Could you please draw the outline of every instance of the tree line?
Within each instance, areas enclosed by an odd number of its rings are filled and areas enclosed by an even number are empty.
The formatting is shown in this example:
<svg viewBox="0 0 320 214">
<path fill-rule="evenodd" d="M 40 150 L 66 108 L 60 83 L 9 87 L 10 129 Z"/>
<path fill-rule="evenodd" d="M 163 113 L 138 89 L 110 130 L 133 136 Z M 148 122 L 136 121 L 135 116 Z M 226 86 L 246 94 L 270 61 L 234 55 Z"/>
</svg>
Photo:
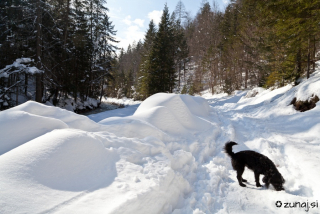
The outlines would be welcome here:
<svg viewBox="0 0 320 214">
<path fill-rule="evenodd" d="M 89 98 L 101 99 L 103 95 L 114 97 L 132 97 L 136 99 L 143 100 L 155 93 L 162 92 L 195 94 L 207 89 L 214 93 L 248 89 L 255 87 L 279 87 L 289 83 L 299 84 L 301 77 L 308 77 L 316 68 L 316 62 L 319 58 L 320 22 L 320 2 L 315 0 L 232 0 L 223 11 L 219 10 L 214 1 L 210 3 L 204 0 L 196 16 L 192 17 L 181 0 L 171 14 L 166 4 L 158 27 L 153 21 L 150 22 L 144 39 L 133 43 L 126 49 L 117 50 L 114 27 L 109 18 L 105 0 L 46 0 L 1 0 L 0 5 L 0 109 L 20 104 L 24 100 L 34 99 L 39 102 L 49 101 L 55 105 L 67 98 L 73 98 L 75 106 L 78 102 L 84 102 Z"/>
<path fill-rule="evenodd" d="M 115 58 L 116 44 L 114 27 L 109 18 L 105 0 L 90 0 L 86 1 L 78 0 L 1 0 L 0 5 L 0 108 L 6 108 L 31 99 L 41 102 L 49 101 L 55 105 L 63 99 L 73 97 L 75 106 L 79 102 L 85 102 L 88 97 L 99 99 L 103 94 L 107 78 L 112 78 L 110 71 Z"/>
<path fill-rule="evenodd" d="M 235 90 L 249 89 L 255 87 L 279 87 L 289 83 L 298 84 L 301 77 L 308 77 L 315 69 L 315 62 L 320 59 L 318 55 L 320 34 L 320 1 L 310 0 L 232 0 L 223 12 L 219 10 L 216 4 L 203 1 L 202 5 L 195 17 L 191 17 L 180 0 L 173 12 L 169 14 L 169 8 L 165 5 L 159 26 L 150 21 L 144 40 L 130 45 L 127 50 L 121 50 L 119 57 L 115 62 L 113 73 L 115 79 L 109 81 L 108 93 L 112 96 L 122 96 L 133 97 L 137 99 L 144 99 L 157 92 L 184 93 L 194 94 L 209 89 L 212 93 L 225 92 L 230 93 Z"/>
</svg>

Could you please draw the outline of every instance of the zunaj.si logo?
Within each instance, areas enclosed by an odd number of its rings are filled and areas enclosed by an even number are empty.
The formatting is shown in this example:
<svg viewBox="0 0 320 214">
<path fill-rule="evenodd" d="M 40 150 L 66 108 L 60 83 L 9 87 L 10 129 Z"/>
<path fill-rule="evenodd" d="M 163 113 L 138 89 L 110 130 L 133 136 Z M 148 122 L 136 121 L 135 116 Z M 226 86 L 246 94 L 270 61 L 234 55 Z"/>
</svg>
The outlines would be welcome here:
<svg viewBox="0 0 320 214">
<path fill-rule="evenodd" d="M 277 201 L 276 203 L 276 207 L 280 208 L 282 206 L 282 202 L 281 201 Z"/>
<path fill-rule="evenodd" d="M 310 208 L 316 208 L 320 207 L 318 205 L 318 201 L 309 203 L 308 201 L 306 202 L 286 202 L 282 203 L 281 201 L 278 201 L 275 203 L 276 207 L 281 208 L 281 207 L 286 208 L 305 208 L 305 211 L 308 212 Z"/>
</svg>

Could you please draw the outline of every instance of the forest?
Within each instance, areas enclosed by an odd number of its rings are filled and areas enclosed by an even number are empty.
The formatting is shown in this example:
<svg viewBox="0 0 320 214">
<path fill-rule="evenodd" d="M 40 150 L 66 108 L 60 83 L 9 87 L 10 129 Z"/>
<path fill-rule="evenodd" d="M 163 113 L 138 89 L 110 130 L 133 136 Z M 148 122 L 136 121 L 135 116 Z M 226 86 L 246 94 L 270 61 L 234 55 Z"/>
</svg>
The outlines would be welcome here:
<svg viewBox="0 0 320 214">
<path fill-rule="evenodd" d="M 46 1 L 38 0 L 1 0 L 0 5 L 0 108 L 6 108 L 20 104 L 28 100 L 33 100 L 44 103 L 48 101 L 55 105 L 70 97 L 78 107 L 90 98 L 101 99 L 106 80 L 110 75 L 113 62 L 116 58 L 116 44 L 114 27 L 109 18 L 105 0 L 84 1 L 80 0 L 50 0 Z"/>
<path fill-rule="evenodd" d="M 109 83 L 114 85 L 109 92 L 115 96 L 121 96 L 134 97 L 142 100 L 156 92 L 162 92 L 188 93 L 192 95 L 208 89 L 213 93 L 225 92 L 229 94 L 236 90 L 250 89 L 257 86 L 269 88 L 282 86 L 291 83 L 297 85 L 301 77 L 308 76 L 315 70 L 315 63 L 319 58 L 317 51 L 319 47 L 320 29 L 320 1 L 296 0 L 292 1 L 284 0 L 237 0 L 231 1 L 224 12 L 219 11 L 217 5 L 204 1 L 196 17 L 191 18 L 181 0 L 170 15 L 166 6 L 158 28 L 151 21 L 144 40 L 131 45 L 126 50 L 122 50 L 114 70 L 115 81 Z M 168 69 L 162 65 L 169 65 Z M 163 52 L 167 53 L 164 57 Z"/>
<path fill-rule="evenodd" d="M 197 15 L 193 18 L 180 0 L 172 12 L 165 4 L 159 27 L 151 20 L 144 39 L 131 44 L 125 49 L 118 49 L 114 27 L 108 15 L 107 1 L 101 0 L 82 1 L 78 0 L 49 0 L 44 2 L 40 0 L 2 0 L 0 4 L 0 108 L 6 108 L 20 104 L 24 100 L 34 99 L 39 102 L 50 102 L 55 105 L 67 98 L 74 100 L 74 104 L 84 102 L 91 98 L 99 100 L 102 96 L 115 97 L 126 97 L 142 100 L 158 92 L 189 94 L 198 94 L 205 90 L 210 90 L 211 94 L 224 92 L 230 94 L 236 90 L 244 90 L 256 87 L 274 88 L 290 84 L 298 85 L 302 77 L 308 78 L 315 68 L 318 55 L 320 35 L 320 1 L 311 0 L 231 0 L 224 12 L 219 10 L 215 2 L 203 1 Z"/>
</svg>

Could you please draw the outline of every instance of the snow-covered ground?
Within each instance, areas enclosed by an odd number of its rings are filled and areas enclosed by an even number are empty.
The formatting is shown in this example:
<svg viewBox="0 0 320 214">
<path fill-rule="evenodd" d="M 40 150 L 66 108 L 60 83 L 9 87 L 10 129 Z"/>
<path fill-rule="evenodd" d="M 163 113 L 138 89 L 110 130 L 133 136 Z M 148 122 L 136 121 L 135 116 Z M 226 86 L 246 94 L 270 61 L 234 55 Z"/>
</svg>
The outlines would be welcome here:
<svg viewBox="0 0 320 214">
<path fill-rule="evenodd" d="M 320 187 L 320 114 L 319 101 L 314 109 L 302 113 L 296 111 L 290 103 L 295 96 L 299 100 L 305 100 L 314 95 L 320 96 L 320 71 L 296 87 L 288 86 L 273 90 L 255 89 L 251 91 L 236 91 L 233 96 L 203 94 L 206 99 L 187 95 L 157 94 L 149 98 L 139 105 L 105 112 L 87 117 L 54 107 L 29 102 L 0 113 L 0 213 L 182 213 L 306 213 L 319 213 Z M 243 177 L 249 180 L 246 189 L 239 186 L 229 158 L 223 151 L 223 146 L 229 140 L 237 141 L 239 145 L 233 147 L 235 152 L 247 149 L 255 150 L 267 156 L 273 161 L 285 179 L 285 191 L 275 191 L 272 186 L 268 189 L 255 187 L 253 172 L 246 170 Z M 280 208 L 275 205 L 277 201 L 283 202 Z"/>
<path fill-rule="evenodd" d="M 123 106 L 126 108 L 118 108 L 111 110 L 106 111 L 102 113 L 92 114 L 88 115 L 88 117 L 92 120 L 96 122 L 98 122 L 106 118 L 113 117 L 121 117 L 130 116 L 134 114 L 134 113 L 141 103 L 141 101 L 133 101 L 133 99 L 123 98 L 119 99 L 115 98 L 107 98 L 103 97 L 101 107 L 102 105 L 102 110 L 104 109 L 103 105 L 107 105 L 114 104 L 119 106 Z"/>
</svg>

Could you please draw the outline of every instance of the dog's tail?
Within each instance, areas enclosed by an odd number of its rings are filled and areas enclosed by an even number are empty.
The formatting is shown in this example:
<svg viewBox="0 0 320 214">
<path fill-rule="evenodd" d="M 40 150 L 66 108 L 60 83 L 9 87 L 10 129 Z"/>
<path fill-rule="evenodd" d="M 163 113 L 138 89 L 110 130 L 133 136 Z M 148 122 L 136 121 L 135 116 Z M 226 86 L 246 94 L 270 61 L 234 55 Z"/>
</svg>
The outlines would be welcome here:
<svg viewBox="0 0 320 214">
<path fill-rule="evenodd" d="M 230 141 L 226 143 L 224 149 L 227 154 L 231 157 L 235 154 L 234 153 L 232 150 L 232 146 L 237 145 L 238 145 L 238 144 L 232 141 Z"/>
</svg>

